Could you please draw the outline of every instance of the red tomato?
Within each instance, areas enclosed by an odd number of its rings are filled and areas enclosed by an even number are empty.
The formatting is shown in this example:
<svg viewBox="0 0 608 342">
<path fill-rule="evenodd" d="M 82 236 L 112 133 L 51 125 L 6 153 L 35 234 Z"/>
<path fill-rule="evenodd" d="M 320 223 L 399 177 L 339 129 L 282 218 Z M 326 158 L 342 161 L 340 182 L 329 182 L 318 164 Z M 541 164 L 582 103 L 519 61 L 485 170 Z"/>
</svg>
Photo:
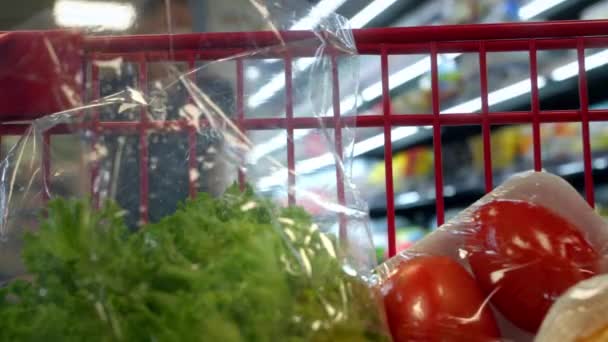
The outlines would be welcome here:
<svg viewBox="0 0 608 342">
<path fill-rule="evenodd" d="M 382 287 L 382 291 L 390 330 L 395 342 L 412 341 L 444 342 L 463 341 L 488 341 L 495 340 L 500 336 L 495 320 L 487 302 L 484 302 L 484 296 L 471 275 L 459 264 L 450 258 L 441 256 L 427 256 L 404 261 Z"/>
<path fill-rule="evenodd" d="M 557 297 L 574 284 L 595 274 L 598 269 L 599 255 L 577 228 L 567 221 L 543 207 L 519 201 L 497 200 L 482 206 L 475 212 L 474 219 L 479 226 L 468 242 L 470 251 L 469 259 L 472 270 L 480 286 L 491 298 L 492 303 L 510 320 L 517 326 L 530 332 L 536 332 L 549 308 Z"/>
</svg>

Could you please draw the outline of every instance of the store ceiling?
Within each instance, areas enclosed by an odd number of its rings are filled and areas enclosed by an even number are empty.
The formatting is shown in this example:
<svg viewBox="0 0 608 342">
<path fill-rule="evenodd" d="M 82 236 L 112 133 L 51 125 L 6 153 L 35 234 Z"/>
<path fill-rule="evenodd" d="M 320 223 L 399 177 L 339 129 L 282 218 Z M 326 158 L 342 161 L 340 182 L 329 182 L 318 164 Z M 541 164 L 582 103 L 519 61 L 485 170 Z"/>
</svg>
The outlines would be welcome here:
<svg viewBox="0 0 608 342">
<path fill-rule="evenodd" d="M 52 28 L 54 24 L 52 14 L 52 9 L 56 0 L 16 0 L 14 1 L 4 1 L 0 8 L 0 30 L 29 29 L 45 29 Z M 434 1 L 404 0 L 394 1 L 389 9 L 379 14 L 368 26 L 381 26 L 393 23 L 404 16 L 415 8 Z M 578 0 L 564 2 L 570 9 L 566 11 L 560 9 L 559 15 L 554 15 L 553 11 L 547 12 L 547 18 L 552 20 L 561 19 L 575 19 L 575 14 L 584 8 L 598 0 Z M 347 0 L 337 11 L 347 17 L 351 17 L 364 7 L 370 4 L 371 0 Z M 217 6 L 208 6 L 216 0 L 191 0 L 194 15 L 207 15 Z M 139 4 L 145 1 L 167 1 L 165 0 L 97 0 L 95 1 L 130 2 Z M 242 6 L 237 5 L 239 1 L 247 2 L 251 0 L 230 0 L 229 3 L 237 8 Z M 304 3 L 315 4 L 322 0 L 298 0 Z M 204 7 L 205 11 L 196 11 Z M 208 5 L 201 5 L 207 1 Z M 205 21 L 199 17 L 198 21 Z M 458 0 L 463 2 L 468 0 Z M 436 0 L 433 2 L 441 2 Z"/>
<path fill-rule="evenodd" d="M 52 11 L 55 0 L 19 0 L 8 2 L 11 4 L 0 5 L 0 30 L 29 29 L 47 29 L 53 27 Z M 391 11 L 386 11 L 376 18 L 372 24 L 375 26 L 389 22 L 416 6 L 419 2 L 415 0 L 401 0 L 392 5 Z M 350 17 L 369 4 L 369 0 L 347 0 L 339 9 L 340 14 Z M 166 1 L 164 0 L 106 0 L 109 1 L 125 1 L 137 3 L 144 1 Z M 189 0 L 195 3 L 201 3 L 215 0 Z M 214 6 L 205 6 L 208 15 L 209 10 L 213 10 Z M 307 0 L 308 3 L 314 4 L 319 2 L 319 0 Z M 200 5 L 193 5 L 192 8 L 201 8 Z M 230 3 L 235 3 L 239 0 L 231 0 Z M 247 2 L 250 0 L 240 0 Z"/>
<path fill-rule="evenodd" d="M 19 0 L 17 1 L 11 1 L 6 4 L 1 5 L 0 14 L 0 30 L 8 30 L 13 28 L 30 18 L 33 14 L 48 10 L 53 7 L 54 0 Z"/>
</svg>

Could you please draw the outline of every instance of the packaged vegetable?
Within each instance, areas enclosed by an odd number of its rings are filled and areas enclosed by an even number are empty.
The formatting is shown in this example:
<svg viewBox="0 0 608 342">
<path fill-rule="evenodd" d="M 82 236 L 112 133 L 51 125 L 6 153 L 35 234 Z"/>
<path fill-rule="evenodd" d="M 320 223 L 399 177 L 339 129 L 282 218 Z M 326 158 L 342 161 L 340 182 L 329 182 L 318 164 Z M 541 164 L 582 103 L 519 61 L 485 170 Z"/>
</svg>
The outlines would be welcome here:
<svg viewBox="0 0 608 342">
<path fill-rule="evenodd" d="M 608 275 L 599 275 L 582 282 L 571 288 L 557 300 L 550 310 L 542 324 L 535 342 L 553 341 L 574 342 L 599 342 L 608 340 L 608 320 L 605 314 L 608 306 Z"/>
<path fill-rule="evenodd" d="M 81 37 L 87 50 L 83 50 L 84 106 L 40 117 L 29 124 L 13 123 L 22 137 L 10 150 L 0 166 L 0 300 L 1 340 L 129 341 L 390 341 L 380 298 L 370 284 L 375 260 L 366 206 L 348 177 L 354 136 L 352 126 L 327 125 L 327 115 L 341 102 L 339 119 L 349 123 L 357 103 L 343 101 L 358 90 L 356 47 L 345 20 L 335 14 L 319 13 L 295 1 L 268 2 L 253 1 L 239 11 L 258 16 L 268 30 L 257 34 L 231 33 L 228 41 L 215 34 L 193 35 L 171 34 L 146 37 Z M 312 133 L 324 141 L 314 148 L 332 166 L 331 178 L 312 190 L 303 166 L 309 157 L 296 148 L 298 141 Z M 305 128 L 284 127 L 286 117 L 309 120 Z M 312 32 L 283 32 L 294 27 Z M 133 38 L 140 44 L 124 44 Z M 314 215 L 302 207 L 314 207 Z M 36 101 L 28 96 L 19 101 Z"/>
<path fill-rule="evenodd" d="M 185 203 L 173 214 L 156 223 L 143 226 L 137 233 L 129 233 L 120 209 L 111 203 L 95 211 L 86 201 L 57 199 L 50 202 L 38 231 L 26 234 L 22 253 L 31 281 L 14 281 L 0 291 L 0 318 L 4 323 L 0 333 L 0 340 L 29 341 L 45 339 L 69 341 L 144 341 L 383 341 L 388 339 L 384 332 L 377 299 L 366 283 L 354 273 L 343 270 L 338 253 L 341 253 L 333 237 L 321 231 L 304 210 L 295 207 L 279 208 L 270 201 L 256 197 L 251 187 L 242 191 L 234 185 L 217 200 L 203 193 Z"/>
<path fill-rule="evenodd" d="M 514 176 L 435 231 L 379 267 L 379 288 L 384 297 L 388 321 L 395 341 L 425 340 L 434 341 L 487 341 L 501 339 L 528 341 L 534 337 L 551 307 L 560 296 L 573 286 L 604 271 L 605 248 L 608 242 L 608 226 L 569 184 L 557 176 L 540 172 L 529 172 Z"/>
</svg>

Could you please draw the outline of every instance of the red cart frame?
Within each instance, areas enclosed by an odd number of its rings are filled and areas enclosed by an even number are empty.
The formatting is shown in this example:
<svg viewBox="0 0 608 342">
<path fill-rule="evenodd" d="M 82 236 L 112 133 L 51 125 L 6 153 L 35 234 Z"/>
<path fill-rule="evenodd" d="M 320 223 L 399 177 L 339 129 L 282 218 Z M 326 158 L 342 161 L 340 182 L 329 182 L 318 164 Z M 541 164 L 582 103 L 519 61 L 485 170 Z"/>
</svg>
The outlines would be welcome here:
<svg viewBox="0 0 608 342">
<path fill-rule="evenodd" d="M 236 59 L 236 123 L 243 131 L 280 128 L 287 130 L 287 165 L 291 171 L 295 167 L 293 129 L 317 128 L 321 119 L 327 127 L 334 127 L 336 136 L 336 150 L 341 151 L 341 129 L 346 126 L 367 127 L 382 127 L 384 131 L 384 143 L 389 256 L 396 253 L 395 228 L 395 210 L 393 180 L 391 130 L 395 126 L 432 126 L 433 138 L 437 223 L 444 223 L 444 208 L 441 127 L 457 125 L 481 125 L 483 141 L 485 191 L 493 189 L 490 129 L 493 124 L 532 124 L 534 169 L 538 171 L 542 169 L 540 123 L 567 122 L 581 122 L 586 201 L 594 206 L 594 192 L 589 127 L 590 121 L 608 121 L 608 110 L 589 110 L 585 58 L 585 48 L 608 48 L 608 21 L 570 21 L 563 22 L 524 23 L 369 29 L 353 30 L 359 54 L 381 56 L 382 112 L 348 119 L 341 116 L 337 60 L 332 54 L 333 88 L 333 117 L 294 117 L 293 112 L 291 58 L 311 56 L 313 51 L 303 51 L 286 55 L 264 56 L 283 59 L 285 63 L 285 78 L 286 114 L 285 118 L 246 118 L 244 108 L 243 58 Z M 147 62 L 163 60 L 186 61 L 192 69 L 198 59 L 215 60 L 282 43 L 274 32 L 220 33 L 171 35 L 91 37 L 85 39 L 85 61 L 119 56 L 138 65 L 139 84 L 146 84 Z M 529 52 L 531 89 L 531 111 L 490 112 L 488 100 L 487 52 L 525 51 Z M 478 53 L 480 69 L 481 112 L 440 114 L 438 67 L 438 53 Z M 432 114 L 391 113 L 389 87 L 389 55 L 426 54 L 431 57 Z M 539 104 L 537 51 L 552 49 L 571 49 L 577 52 L 580 108 L 575 110 L 541 110 Z M 139 133 L 141 220 L 146 221 L 148 217 L 148 149 L 147 132 L 175 127 L 177 123 L 151 120 L 143 108 L 139 122 L 111 122 L 92 119 L 97 132 L 127 131 Z M 42 152 L 44 185 L 50 178 L 50 140 L 53 134 L 65 133 L 58 129 L 45 134 Z M 190 167 L 196 167 L 195 145 L 197 133 L 190 123 L 179 121 L 177 127 L 189 132 Z M 315 37 L 311 32 L 294 31 L 281 33 L 283 41 L 288 43 Z M 0 125 L 0 135 L 23 134 L 28 126 L 24 124 Z M 99 68 L 91 64 L 91 82 L 94 96 L 99 96 Z M 338 200 L 344 202 L 344 186 L 341 171 L 337 169 Z M 295 185 L 296 175 L 289 173 L 288 185 Z M 190 195 L 195 195 L 195 184 L 190 180 Z M 289 193 L 289 203 L 295 203 L 295 194 Z M 171 54 L 167 53 L 167 46 L 172 46 Z M 245 181 L 241 173 L 240 180 Z"/>
</svg>

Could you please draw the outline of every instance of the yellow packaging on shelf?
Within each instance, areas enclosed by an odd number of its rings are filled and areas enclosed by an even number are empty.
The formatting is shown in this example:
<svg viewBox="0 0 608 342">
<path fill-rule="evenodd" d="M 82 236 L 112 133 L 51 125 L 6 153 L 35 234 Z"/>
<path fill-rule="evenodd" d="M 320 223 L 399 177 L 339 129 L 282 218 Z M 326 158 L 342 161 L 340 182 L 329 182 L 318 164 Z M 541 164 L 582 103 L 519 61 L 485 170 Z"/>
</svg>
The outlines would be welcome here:
<svg viewBox="0 0 608 342">
<path fill-rule="evenodd" d="M 430 175 L 433 171 L 433 151 L 429 148 L 420 148 L 417 152 L 416 162 L 413 168 L 415 175 L 420 177 Z"/>
<path fill-rule="evenodd" d="M 604 122 L 594 122 L 590 123 L 591 145 L 592 150 L 597 151 L 608 151 L 608 124 Z"/>
<path fill-rule="evenodd" d="M 368 182 L 373 185 L 379 185 L 383 183 L 385 179 L 385 165 L 384 161 L 379 161 L 373 166 L 371 171 L 369 174 L 368 178 Z"/>
<path fill-rule="evenodd" d="M 407 179 L 423 177 L 431 174 L 433 169 L 433 153 L 431 149 L 426 147 L 419 147 L 403 151 L 395 154 L 392 161 L 393 173 L 393 178 L 396 188 L 406 184 Z M 368 182 L 373 185 L 382 185 L 385 181 L 385 162 L 379 161 L 372 169 L 368 177 Z"/>
<path fill-rule="evenodd" d="M 516 126 L 517 127 L 506 127 L 491 133 L 491 145 L 492 165 L 494 169 L 503 169 L 513 164 L 521 149 L 522 133 L 520 128 Z M 469 138 L 469 144 L 473 159 L 473 164 L 476 170 L 483 170 L 484 166 L 483 141 L 482 135 L 477 135 Z"/>
<path fill-rule="evenodd" d="M 404 177 L 408 162 L 408 157 L 406 152 L 400 152 L 395 155 L 392 160 L 393 178 L 395 182 L 400 181 Z M 384 184 L 385 180 L 385 165 L 384 161 L 379 161 L 373 168 L 369 175 L 368 180 L 372 185 L 379 185 Z"/>
</svg>

